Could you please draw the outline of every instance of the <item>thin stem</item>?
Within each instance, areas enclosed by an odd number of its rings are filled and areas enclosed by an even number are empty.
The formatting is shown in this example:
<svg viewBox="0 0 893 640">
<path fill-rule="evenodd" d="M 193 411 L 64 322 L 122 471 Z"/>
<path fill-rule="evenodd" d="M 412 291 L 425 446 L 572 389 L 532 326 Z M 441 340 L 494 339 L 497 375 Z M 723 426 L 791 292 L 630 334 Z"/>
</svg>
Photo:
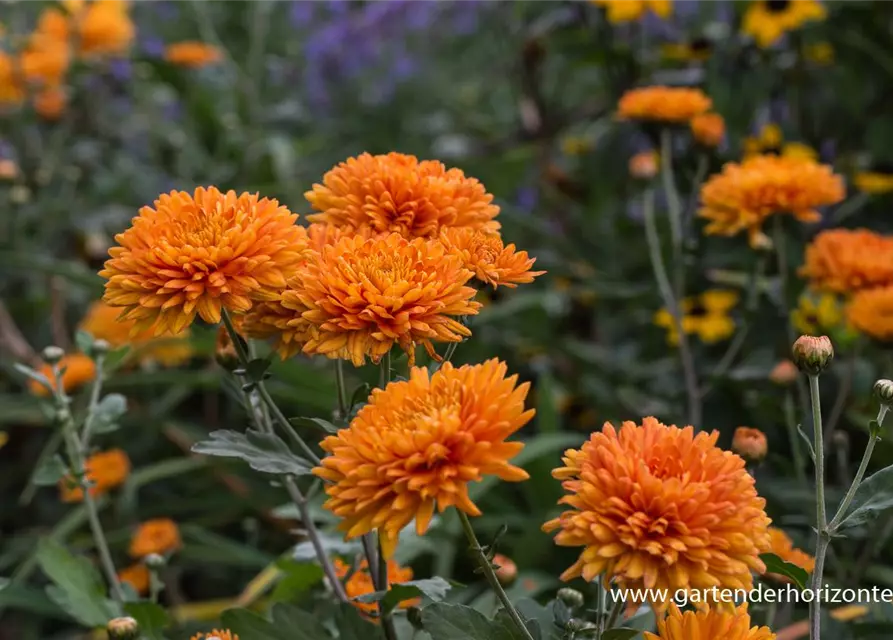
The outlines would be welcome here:
<svg viewBox="0 0 893 640">
<path fill-rule="evenodd" d="M 816 526 L 817 538 L 815 560 L 815 566 L 811 585 L 814 593 L 818 594 L 822 586 L 824 566 L 827 550 L 830 542 L 830 535 L 828 529 L 824 490 L 824 449 L 819 380 L 818 374 L 809 374 L 809 384 L 815 443 L 815 474 L 816 514 L 817 521 Z M 819 597 L 814 597 L 810 609 L 810 640 L 819 640 L 821 628 L 821 603 Z"/>
<path fill-rule="evenodd" d="M 644 220 L 650 259 L 660 293 L 664 303 L 672 316 L 674 327 L 679 339 L 679 349 L 688 400 L 688 422 L 697 429 L 701 420 L 701 398 L 694 361 L 687 336 L 682 325 L 682 314 L 679 302 L 675 296 L 662 258 L 654 211 L 654 193 L 649 190 L 644 197 Z"/>
<path fill-rule="evenodd" d="M 96 412 L 98 406 L 104 379 L 103 374 L 104 354 L 101 353 L 96 355 L 95 362 L 96 375 L 92 387 L 89 401 L 88 410 L 80 440 L 82 450 L 88 450 L 94 421 Z"/>
<path fill-rule="evenodd" d="M 470 550 L 474 555 L 482 572 L 514 624 L 523 637 L 529 640 L 534 640 L 519 614 L 512 604 L 496 576 L 492 564 L 487 557 L 476 536 L 467 515 L 461 511 L 457 511 L 462 527 L 470 546 Z"/>
<path fill-rule="evenodd" d="M 802 484 L 806 484 L 807 480 L 805 468 L 805 461 L 796 418 L 795 403 L 790 391 L 785 391 L 784 408 L 785 422 L 789 438 L 789 442 L 794 460 L 795 472 L 798 479 Z"/>
<path fill-rule="evenodd" d="M 597 637 L 601 638 L 606 628 L 605 624 L 606 622 L 605 616 L 606 612 L 605 610 L 606 606 L 606 591 L 603 585 L 599 583 L 599 587 L 597 595 L 597 616 L 596 627 Z"/>
<path fill-rule="evenodd" d="M 858 349 L 854 348 L 850 353 L 845 371 L 841 378 L 836 397 L 827 421 L 824 428 L 824 435 L 826 441 L 830 439 L 842 415 L 852 389 L 852 384 L 854 379 L 858 355 Z"/>
<path fill-rule="evenodd" d="M 390 350 L 381 357 L 380 368 L 379 388 L 384 389 L 389 384 L 391 377 L 391 361 Z"/>
<path fill-rule="evenodd" d="M 673 257 L 679 261 L 682 245 L 682 215 L 681 204 L 675 182 L 675 178 L 672 166 L 672 134 L 670 129 L 665 127 L 661 132 L 661 152 L 660 161 L 662 184 L 668 206 L 671 229 L 671 235 L 673 247 Z"/>
<path fill-rule="evenodd" d="M 619 619 L 625 605 L 623 599 L 618 597 L 618 598 L 614 603 L 610 613 L 605 624 L 605 630 L 611 630 Z"/>
<path fill-rule="evenodd" d="M 882 404 L 876 419 L 877 427 L 871 426 L 869 439 L 864 453 L 855 477 L 830 524 L 828 525 L 829 533 L 833 534 L 846 515 L 847 510 L 852 502 L 856 492 L 861 484 L 865 474 L 876 443 L 880 440 L 879 434 L 879 430 L 889 409 L 888 405 Z"/>
<path fill-rule="evenodd" d="M 343 366 L 343 360 L 337 358 L 335 362 L 336 368 L 336 383 L 338 399 L 338 404 L 339 418 L 346 421 L 348 414 L 348 400 L 346 390 Z"/>
</svg>

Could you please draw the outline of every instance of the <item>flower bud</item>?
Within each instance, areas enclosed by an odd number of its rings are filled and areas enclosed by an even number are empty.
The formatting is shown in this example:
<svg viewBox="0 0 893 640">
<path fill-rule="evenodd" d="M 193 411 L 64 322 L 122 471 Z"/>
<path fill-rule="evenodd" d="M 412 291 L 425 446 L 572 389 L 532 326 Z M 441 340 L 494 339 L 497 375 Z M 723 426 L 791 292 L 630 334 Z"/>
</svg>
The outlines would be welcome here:
<svg viewBox="0 0 893 640">
<path fill-rule="evenodd" d="M 893 404 L 893 381 L 886 379 L 880 379 L 875 382 L 873 390 L 876 397 L 882 405 L 887 405 Z"/>
<path fill-rule="evenodd" d="M 98 339 L 93 342 L 91 349 L 93 353 L 98 355 L 107 353 L 111 347 L 107 341 L 103 339 Z"/>
<path fill-rule="evenodd" d="M 582 593 L 575 589 L 565 587 L 558 590 L 556 595 L 557 599 L 564 603 L 571 610 L 581 607 L 584 603 L 584 597 Z"/>
<path fill-rule="evenodd" d="M 655 177 L 659 168 L 659 154 L 655 151 L 651 150 L 638 153 L 629 159 L 629 172 L 632 177 L 645 180 L 651 179 Z"/>
<path fill-rule="evenodd" d="M 215 347 L 215 359 L 220 366 L 228 371 L 233 371 L 239 366 L 239 361 L 237 352 L 228 331 L 224 325 L 219 327 Z"/>
<path fill-rule="evenodd" d="M 42 358 L 47 364 L 54 365 L 61 361 L 65 354 L 64 350 L 57 346 L 47 346 L 42 352 Z"/>
<path fill-rule="evenodd" d="M 768 451 L 768 445 L 766 437 L 764 433 L 757 429 L 745 427 L 738 427 L 735 432 L 733 437 L 732 450 L 748 462 L 758 462 L 765 458 Z"/>
<path fill-rule="evenodd" d="M 790 360 L 782 360 L 775 365 L 769 375 L 770 381 L 778 385 L 786 386 L 795 382 L 799 373 L 796 365 Z"/>
<path fill-rule="evenodd" d="M 131 617 L 119 617 L 109 621 L 106 628 L 110 639 L 115 640 L 132 640 L 138 638 L 140 633 L 137 621 Z"/>
<path fill-rule="evenodd" d="M 12 180 L 18 176 L 18 167 L 15 162 L 9 159 L 0 160 L 0 180 Z"/>
<path fill-rule="evenodd" d="M 513 583 L 516 579 L 518 574 L 518 570 L 515 562 L 505 555 L 496 553 L 492 559 L 492 563 L 495 567 L 495 574 L 501 585 L 507 586 Z"/>
<path fill-rule="evenodd" d="M 834 351 L 830 339 L 826 336 L 817 337 L 811 336 L 802 336 L 797 339 L 792 348 L 793 362 L 803 371 L 810 375 L 818 375 L 829 365 L 834 356 Z"/>
<path fill-rule="evenodd" d="M 167 564 L 165 558 L 161 555 L 156 553 L 152 553 L 147 555 L 142 559 L 144 563 L 150 570 L 155 571 L 162 568 Z"/>
</svg>

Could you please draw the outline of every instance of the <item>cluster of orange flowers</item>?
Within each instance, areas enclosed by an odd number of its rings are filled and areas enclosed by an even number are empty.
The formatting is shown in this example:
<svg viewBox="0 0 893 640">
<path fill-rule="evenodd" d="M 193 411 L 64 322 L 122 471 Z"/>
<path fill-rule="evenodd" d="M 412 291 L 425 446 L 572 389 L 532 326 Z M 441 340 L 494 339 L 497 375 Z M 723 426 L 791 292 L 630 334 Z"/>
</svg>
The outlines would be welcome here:
<svg viewBox="0 0 893 640">
<path fill-rule="evenodd" d="M 704 147 L 716 147 L 721 143 L 725 135 L 725 122 L 721 115 L 709 111 L 712 106 L 712 100 L 700 89 L 685 87 L 649 86 L 628 91 L 622 96 L 618 104 L 618 117 L 625 120 L 632 120 L 670 125 L 684 125 L 689 127 L 695 140 Z"/>
<path fill-rule="evenodd" d="M 840 229 L 827 230 L 818 234 L 806 249 L 804 263 L 799 272 L 813 290 L 843 295 L 847 299 L 846 308 L 847 319 L 851 327 L 878 340 L 888 341 L 893 339 L 893 237 L 881 235 L 866 229 Z"/>
<path fill-rule="evenodd" d="M 128 552 L 131 557 L 137 559 L 137 563 L 123 569 L 118 574 L 118 580 L 129 584 L 135 592 L 142 595 L 149 591 L 150 583 L 150 570 L 142 560 L 151 554 L 168 555 L 180 549 L 183 543 L 176 523 L 166 518 L 158 518 L 141 523 L 132 536 Z"/>
</svg>

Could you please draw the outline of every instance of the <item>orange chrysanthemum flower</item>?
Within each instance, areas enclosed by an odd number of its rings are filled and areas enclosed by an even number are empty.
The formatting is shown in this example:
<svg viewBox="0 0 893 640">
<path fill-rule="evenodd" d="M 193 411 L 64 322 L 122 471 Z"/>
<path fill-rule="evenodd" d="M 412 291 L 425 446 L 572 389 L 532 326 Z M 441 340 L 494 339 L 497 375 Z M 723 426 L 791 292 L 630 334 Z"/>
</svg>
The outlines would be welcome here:
<svg viewBox="0 0 893 640">
<path fill-rule="evenodd" d="M 365 613 L 371 614 L 377 611 L 377 604 L 373 602 L 369 603 L 359 602 L 353 599 L 361 596 L 374 593 L 375 589 L 372 577 L 369 571 L 367 560 L 363 560 L 359 567 L 350 575 L 345 584 L 345 591 L 353 605 Z M 394 559 L 387 561 L 387 573 L 388 587 L 394 584 L 399 584 L 411 581 L 413 577 L 413 570 L 409 567 L 401 567 Z M 350 571 L 350 566 L 338 558 L 334 558 L 334 567 L 338 578 L 343 580 Z M 404 609 L 420 604 L 421 598 L 407 599 L 400 602 L 398 607 Z"/>
<path fill-rule="evenodd" d="M 143 595 L 148 593 L 150 585 L 150 573 L 148 567 L 142 563 L 138 563 L 125 568 L 118 572 L 118 581 L 124 583 L 128 583 L 138 595 Z"/>
<path fill-rule="evenodd" d="M 217 47 L 202 42 L 192 41 L 183 41 L 185 42 L 172 43 L 165 48 L 164 55 L 164 59 L 173 64 L 190 68 L 198 68 L 210 65 L 219 61 L 223 58 L 220 51 Z"/>
<path fill-rule="evenodd" d="M 769 552 L 777 556 L 786 562 L 793 564 L 800 567 L 808 573 L 812 572 L 815 566 L 815 561 L 814 557 L 803 551 L 793 546 L 793 542 L 789 536 L 781 529 L 774 527 L 770 527 L 769 530 L 771 545 Z M 780 582 L 790 582 L 789 578 L 777 574 L 767 573 L 766 576 Z"/>
<path fill-rule="evenodd" d="M 722 116 L 716 113 L 703 113 L 692 118 L 690 126 L 693 136 L 697 142 L 706 147 L 715 147 L 721 144 L 725 135 L 725 122 Z"/>
<path fill-rule="evenodd" d="M 169 333 L 157 336 L 154 327 L 139 330 L 132 336 L 135 320 L 118 320 L 122 309 L 111 306 L 101 300 L 92 304 L 79 326 L 80 329 L 90 334 L 93 338 L 105 340 L 113 347 L 118 348 L 129 344 L 133 349 L 133 353 L 140 363 L 158 363 L 163 366 L 174 367 L 186 361 L 192 356 L 193 350 L 189 341 L 190 333 L 188 328 L 177 334 Z"/>
<path fill-rule="evenodd" d="M 239 640 L 239 636 L 228 630 L 213 629 L 210 633 L 199 633 L 191 638 L 191 640 Z"/>
<path fill-rule="evenodd" d="M 245 331 L 253 337 L 276 337 L 279 354 L 285 359 L 302 350 L 305 354 L 321 354 L 331 358 L 348 359 L 360 367 L 368 355 L 375 363 L 396 344 L 408 354 L 412 364 L 416 345 L 420 343 L 433 358 L 438 358 L 431 341 L 459 342 L 471 332 L 455 318 L 476 314 L 480 305 L 472 300 L 476 290 L 466 285 L 473 275 L 456 255 L 450 255 L 439 241 L 419 238 L 409 241 L 396 233 L 369 240 L 360 235 L 344 237 L 310 256 L 275 300 L 261 305 L 246 320 Z"/>
<path fill-rule="evenodd" d="M 546 271 L 530 271 L 536 258 L 529 258 L 526 251 L 516 251 L 514 243 L 505 247 L 499 233 L 463 228 L 446 228 L 441 231 L 440 239 L 450 253 L 460 256 L 466 268 L 474 272 L 476 279 L 484 283 L 497 287 L 501 285 L 513 288 L 519 284 L 532 282 L 535 277 L 541 275 Z"/>
<path fill-rule="evenodd" d="M 483 364 L 454 367 L 448 361 L 431 376 L 426 368 L 412 368 L 408 381 L 392 382 L 384 390 L 376 389 L 348 427 L 323 440 L 321 445 L 329 454 L 313 472 L 330 483 L 325 490 L 329 498 L 323 507 L 342 518 L 339 528 L 351 539 L 378 529 L 384 552 L 390 558 L 401 530 L 415 518 L 417 532 L 421 535 L 428 529 L 435 507 L 440 513 L 452 505 L 473 517 L 481 513 L 468 496 L 468 483 L 479 481 L 487 474 L 509 481 L 525 480 L 529 474 L 507 462 L 523 448 L 523 443 L 505 441 L 535 415 L 523 406 L 530 384 L 517 385 L 517 376 L 506 377 L 506 365 L 493 358 Z"/>
<path fill-rule="evenodd" d="M 93 381 L 96 375 L 96 364 L 90 357 L 80 353 L 74 353 L 63 357 L 57 366 L 62 371 L 61 380 L 63 391 L 67 393 L 72 392 L 84 385 Z M 29 390 L 37 396 L 46 397 L 50 396 L 50 391 L 43 385 L 32 379 L 29 383 Z M 55 390 L 56 384 L 52 367 L 46 363 L 39 371 L 49 382 L 51 387 Z"/>
<path fill-rule="evenodd" d="M 555 540 L 561 546 L 585 546 L 577 562 L 562 574 L 563 581 L 581 576 L 589 582 L 602 574 L 606 583 L 613 580 L 624 588 L 667 589 L 671 595 L 679 589 L 752 588 L 751 570 L 762 572 L 765 568 L 758 555 L 769 549 L 768 518 L 764 510 L 765 501 L 757 495 L 754 482 L 740 457 L 716 447 L 719 432 L 694 434 L 693 427 L 666 426 L 650 416 L 640 426 L 626 421 L 618 432 L 609 422 L 578 450 L 568 450 L 563 458 L 565 466 L 552 471 L 568 493 L 560 502 L 572 507 L 543 526 L 544 531 L 559 530 Z M 661 611 L 668 603 L 655 601 L 654 606 Z"/>
<path fill-rule="evenodd" d="M 34 32 L 29 36 L 26 46 L 20 56 L 21 71 L 28 81 L 42 87 L 60 87 L 70 66 L 71 57 L 67 19 L 58 9 L 50 8 L 42 12 Z"/>
<path fill-rule="evenodd" d="M 622 119 L 652 121 L 680 124 L 685 124 L 698 115 L 706 112 L 712 107 L 712 100 L 699 89 L 680 87 L 650 86 L 627 91 L 620 99 L 618 106 L 618 116 Z"/>
<path fill-rule="evenodd" d="M 847 294 L 863 289 L 893 284 L 893 238 L 881 235 L 868 229 L 838 229 L 825 230 L 818 234 L 806 248 L 804 264 L 799 271 L 800 276 L 809 280 L 812 288 L 843 294 Z"/>
<path fill-rule="evenodd" d="M 222 309 L 242 314 L 250 309 L 254 300 L 274 299 L 300 260 L 306 245 L 306 230 L 294 224 L 297 216 L 274 200 L 247 193 L 221 192 L 215 187 L 200 188 L 193 194 L 175 191 L 160 196 L 153 208 L 144 206 L 130 228 L 115 237 L 120 246 L 109 249 L 110 257 L 100 275 L 108 280 L 104 300 L 112 306 L 124 307 L 121 318 L 135 321 L 133 333 L 154 326 L 156 334 L 181 332 L 193 321 L 197 312 L 207 323 L 220 323 Z"/>
<path fill-rule="evenodd" d="M 85 468 L 87 480 L 91 483 L 90 490 L 90 496 L 98 496 L 124 483 L 130 472 L 130 461 L 126 453 L 119 449 L 112 449 L 94 454 L 85 461 Z M 75 485 L 72 477 L 66 477 L 59 481 L 62 502 L 79 502 L 83 500 L 83 491 L 80 486 Z"/>
<path fill-rule="evenodd" d="M 179 530 L 175 522 L 167 518 L 159 518 L 146 521 L 140 525 L 133 535 L 129 548 L 130 557 L 142 558 L 150 554 L 164 555 L 178 550 L 183 546 Z"/>
<path fill-rule="evenodd" d="M 33 102 L 35 110 L 42 118 L 52 121 L 57 120 L 64 112 L 67 105 L 67 94 L 65 89 L 59 86 L 55 86 L 46 88 L 35 94 Z"/>
<path fill-rule="evenodd" d="M 847 318 L 853 328 L 875 339 L 882 341 L 888 341 L 893 340 L 893 285 L 878 288 L 859 291 L 853 295 L 847 307 Z"/>
<path fill-rule="evenodd" d="M 135 26 L 130 16 L 128 3 L 123 0 L 93 0 L 89 2 L 82 0 L 64 0 L 63 4 L 71 17 L 79 53 L 88 56 L 96 55 L 100 56 L 121 54 L 127 51 L 135 35 Z"/>
<path fill-rule="evenodd" d="M 673 603 L 666 617 L 658 620 L 658 635 L 648 632 L 643 633 L 646 640 L 774 640 L 777 636 L 767 627 L 751 626 L 752 622 L 745 603 L 732 611 L 717 609 L 708 609 L 695 612 L 689 611 L 684 613 Z"/>
<path fill-rule="evenodd" d="M 501 226 L 494 220 L 500 209 L 492 203 L 493 197 L 477 179 L 466 177 L 461 169 L 447 169 L 441 162 L 432 160 L 420 161 L 414 156 L 394 152 L 384 155 L 364 154 L 341 163 L 324 175 L 322 184 L 316 184 L 304 196 L 319 213 L 307 216 L 308 220 L 354 229 L 369 227 L 376 233 L 396 232 L 406 237 L 435 237 L 442 227 L 465 227 L 495 231 Z"/>
<path fill-rule="evenodd" d="M 771 215 L 787 213 L 804 222 L 815 222 L 821 218 L 815 208 L 840 202 L 845 196 L 844 181 L 827 166 L 802 157 L 762 155 L 749 158 L 740 163 L 727 163 L 720 174 L 712 176 L 701 188 L 700 197 L 702 206 L 698 215 L 710 221 L 705 229 L 705 233 L 730 236 L 746 230 L 752 243 L 760 236 L 763 222 Z"/>
<path fill-rule="evenodd" d="M 737 428 L 734 433 L 732 445 L 732 450 L 737 454 L 747 461 L 752 461 L 754 462 L 762 460 L 768 454 L 768 442 L 764 433 L 758 429 L 741 426 Z"/>
</svg>

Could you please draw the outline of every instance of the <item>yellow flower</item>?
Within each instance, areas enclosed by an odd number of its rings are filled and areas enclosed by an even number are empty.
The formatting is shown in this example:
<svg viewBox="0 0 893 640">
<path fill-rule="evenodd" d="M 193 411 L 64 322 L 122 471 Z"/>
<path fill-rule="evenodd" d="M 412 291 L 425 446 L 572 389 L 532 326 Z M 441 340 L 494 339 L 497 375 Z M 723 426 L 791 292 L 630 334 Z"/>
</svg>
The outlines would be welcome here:
<svg viewBox="0 0 893 640">
<path fill-rule="evenodd" d="M 889 193 L 893 190 L 893 172 L 874 170 L 872 171 L 864 171 L 856 173 L 853 180 L 854 187 L 862 192 L 873 195 L 877 195 Z"/>
<path fill-rule="evenodd" d="M 769 123 L 761 128 L 758 136 L 746 138 L 744 142 L 744 159 L 763 154 L 773 154 L 793 158 L 817 160 L 819 155 L 815 149 L 801 142 L 785 142 L 782 130 L 777 124 Z"/>
<path fill-rule="evenodd" d="M 844 325 L 844 312 L 842 303 L 834 293 L 822 293 L 816 296 L 804 293 L 799 299 L 798 307 L 791 312 L 791 322 L 800 334 L 813 335 L 822 335 L 830 333 Z"/>
<path fill-rule="evenodd" d="M 684 87 L 650 86 L 630 90 L 623 94 L 618 103 L 617 115 L 620 119 L 650 121 L 678 124 L 686 124 L 694 117 L 708 111 L 712 105 L 712 100 L 699 89 Z"/>
<path fill-rule="evenodd" d="M 810 146 L 800 142 L 789 142 L 784 144 L 781 151 L 781 155 L 785 157 L 803 159 L 817 161 L 819 156 L 818 152 Z"/>
<path fill-rule="evenodd" d="M 751 627 L 752 623 L 746 603 L 731 611 L 715 609 L 682 612 L 674 603 L 670 607 L 669 613 L 665 618 L 658 620 L 658 635 L 648 632 L 643 633 L 645 640 L 774 640 L 777 636 L 767 627 Z"/>
<path fill-rule="evenodd" d="M 742 32 L 753 37 L 759 47 L 765 48 L 775 44 L 785 33 L 799 28 L 809 21 L 820 21 L 826 19 L 827 11 L 823 4 L 817 0 L 757 0 L 751 2 L 744 16 L 742 27 Z"/>
<path fill-rule="evenodd" d="M 673 43 L 665 44 L 661 46 L 661 54 L 665 59 L 683 61 L 703 61 L 708 59 L 712 53 L 714 48 L 714 43 L 710 40 L 706 38 L 700 37 L 687 42 Z"/>
<path fill-rule="evenodd" d="M 218 62 L 222 59 L 222 55 L 220 51 L 217 47 L 202 42 L 190 41 L 185 41 L 167 45 L 164 52 L 164 59 L 173 64 L 185 67 L 194 68 L 200 68 Z"/>
<path fill-rule="evenodd" d="M 835 59 L 835 51 L 833 45 L 825 41 L 823 41 L 804 46 L 803 57 L 808 61 L 821 66 L 827 66 L 832 64 Z"/>
<path fill-rule="evenodd" d="M 738 292 L 727 290 L 710 290 L 696 297 L 687 298 L 681 303 L 682 319 L 682 328 L 687 335 L 697 335 L 700 340 L 706 344 L 713 344 L 728 339 L 735 331 L 735 321 L 730 316 L 730 312 L 737 304 L 740 298 Z M 667 329 L 667 343 L 675 347 L 679 342 L 679 336 L 670 311 L 662 308 L 654 315 L 654 324 Z"/>
<path fill-rule="evenodd" d="M 672 0 L 589 0 L 593 4 L 605 8 L 608 21 L 615 24 L 640 20 L 648 10 L 662 18 L 668 18 L 672 12 Z"/>
</svg>

